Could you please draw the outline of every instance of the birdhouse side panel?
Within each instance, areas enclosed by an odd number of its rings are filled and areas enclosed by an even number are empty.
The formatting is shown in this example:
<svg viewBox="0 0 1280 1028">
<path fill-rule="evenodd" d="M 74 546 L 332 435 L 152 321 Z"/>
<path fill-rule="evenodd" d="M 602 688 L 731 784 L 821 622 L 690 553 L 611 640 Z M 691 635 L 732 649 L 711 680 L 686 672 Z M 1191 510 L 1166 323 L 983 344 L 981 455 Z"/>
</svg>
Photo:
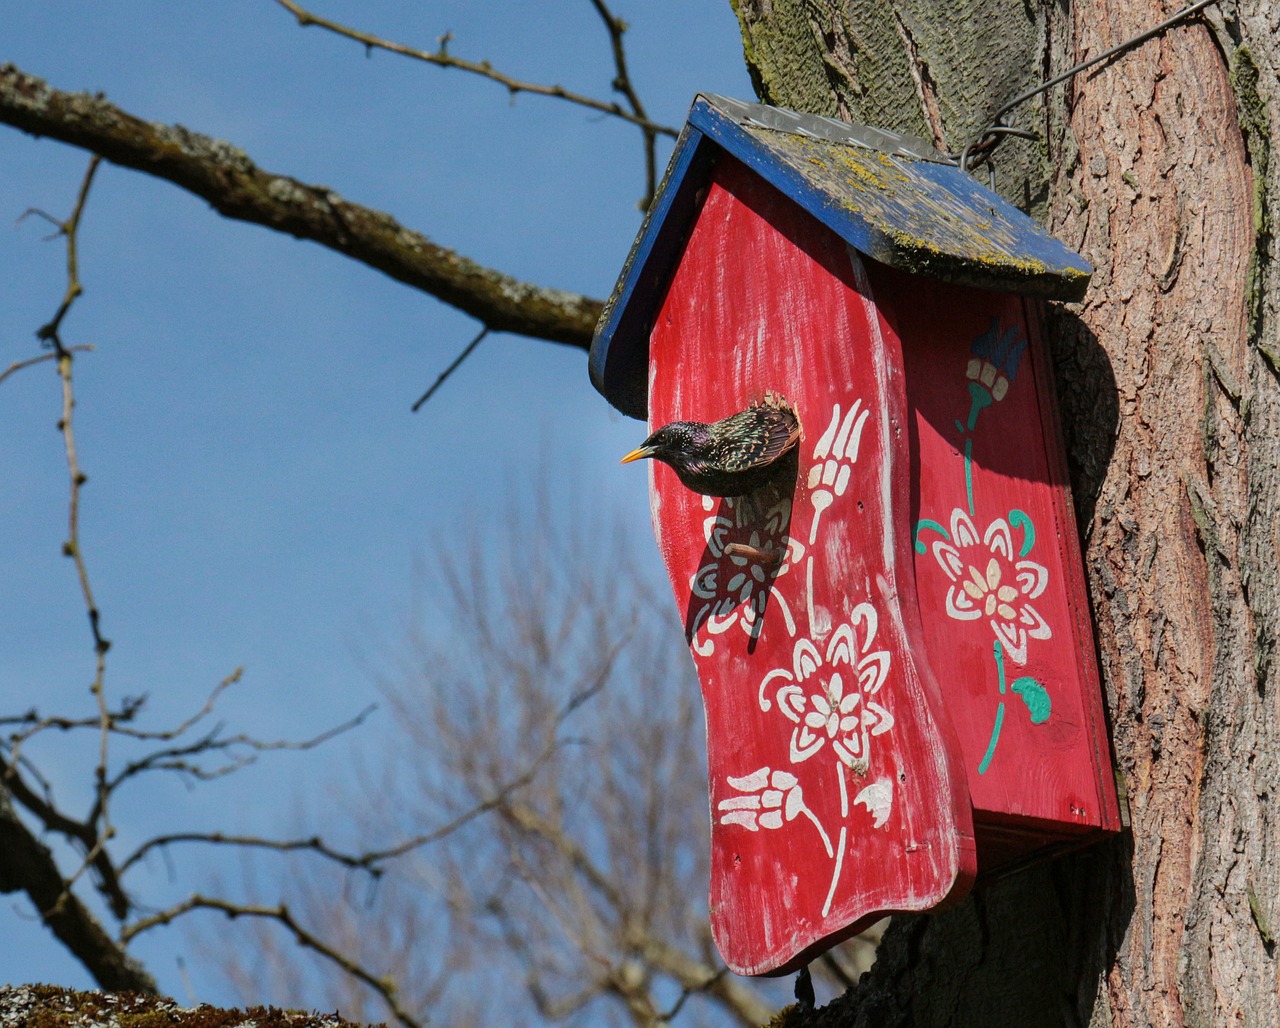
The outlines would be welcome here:
<svg viewBox="0 0 1280 1028">
<path fill-rule="evenodd" d="M 730 967 L 743 974 L 782 973 L 889 911 L 928 909 L 965 893 L 976 871 L 969 805 L 955 744 L 935 715 L 937 696 L 927 668 L 918 664 L 909 529 L 909 458 L 901 354 L 882 334 L 862 264 L 841 240 L 734 160 L 722 159 L 651 332 L 649 409 L 651 428 L 677 420 L 715 421 L 776 392 L 794 408 L 803 431 L 794 462 L 782 481 L 743 498 L 720 499 L 693 494 L 665 464 L 651 463 L 651 498 L 655 529 L 698 671 L 706 710 L 712 835 L 711 919 L 717 944 Z"/>
<path fill-rule="evenodd" d="M 1117 828 L 1114 788 L 1085 590 L 1064 462 L 1052 421 L 1056 410 L 1034 310 L 1020 297 L 937 283 L 927 285 L 884 266 L 874 266 L 870 277 L 891 331 L 903 341 L 915 481 L 911 516 L 920 611 L 929 652 L 962 748 L 976 819 L 1019 819 L 1032 834 Z"/>
</svg>

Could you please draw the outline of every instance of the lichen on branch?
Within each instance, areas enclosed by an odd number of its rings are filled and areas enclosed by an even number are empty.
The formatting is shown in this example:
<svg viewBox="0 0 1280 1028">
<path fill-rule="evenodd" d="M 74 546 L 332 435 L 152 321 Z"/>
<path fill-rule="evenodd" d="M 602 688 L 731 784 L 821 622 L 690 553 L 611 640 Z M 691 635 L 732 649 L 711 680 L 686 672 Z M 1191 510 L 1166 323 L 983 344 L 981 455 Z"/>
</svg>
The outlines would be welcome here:
<svg viewBox="0 0 1280 1028">
<path fill-rule="evenodd" d="M 260 168 L 242 149 L 184 128 L 145 121 L 95 95 L 62 91 L 8 63 L 0 67 L 0 121 L 33 135 L 56 139 L 94 153 L 115 164 L 166 180 L 208 201 L 219 213 L 315 242 L 381 271 L 399 281 L 430 294 L 480 320 L 490 331 L 514 333 L 583 348 L 588 348 L 602 304 L 598 300 L 521 281 L 481 265 L 398 223 L 390 214 L 347 201 L 326 186 L 310 184 Z"/>
</svg>

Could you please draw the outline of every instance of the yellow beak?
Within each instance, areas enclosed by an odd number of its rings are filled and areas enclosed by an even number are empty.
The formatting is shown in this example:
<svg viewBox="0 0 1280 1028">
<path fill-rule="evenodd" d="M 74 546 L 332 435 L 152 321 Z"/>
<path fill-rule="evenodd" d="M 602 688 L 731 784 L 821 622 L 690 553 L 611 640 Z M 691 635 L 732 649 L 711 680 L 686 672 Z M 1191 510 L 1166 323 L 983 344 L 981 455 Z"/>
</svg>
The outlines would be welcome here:
<svg viewBox="0 0 1280 1028">
<path fill-rule="evenodd" d="M 642 446 L 631 451 L 621 458 L 620 463 L 624 464 L 653 456 L 653 451 L 648 447 Z"/>
</svg>

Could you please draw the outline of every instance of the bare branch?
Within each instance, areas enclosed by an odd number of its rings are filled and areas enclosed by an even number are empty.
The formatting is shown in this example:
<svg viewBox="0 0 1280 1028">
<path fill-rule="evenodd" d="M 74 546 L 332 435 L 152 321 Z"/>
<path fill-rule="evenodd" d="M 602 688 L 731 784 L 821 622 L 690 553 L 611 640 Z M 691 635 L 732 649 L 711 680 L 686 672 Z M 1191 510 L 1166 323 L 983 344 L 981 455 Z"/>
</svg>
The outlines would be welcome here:
<svg viewBox="0 0 1280 1028">
<path fill-rule="evenodd" d="M 631 638 L 624 634 L 618 638 L 606 653 L 595 678 L 588 686 L 572 697 L 558 713 L 547 734 L 547 738 L 542 750 L 522 773 L 510 779 L 492 794 L 440 827 L 415 837 L 395 847 L 364 855 L 370 863 L 380 863 L 432 844 L 452 834 L 477 817 L 494 810 L 507 810 L 513 794 L 534 781 L 539 771 L 557 751 L 563 743 L 558 734 L 560 728 L 571 714 L 605 686 L 617 656 Z"/>
<path fill-rule="evenodd" d="M 330 189 L 260 169 L 241 149 L 179 127 L 146 122 L 95 96 L 63 92 L 9 64 L 0 66 L 0 121 L 36 136 L 54 138 L 88 150 L 113 163 L 165 179 L 202 198 L 227 217 L 254 223 L 313 241 L 359 261 L 470 314 L 493 331 L 517 333 L 585 349 L 589 346 L 602 305 L 599 300 L 523 282 L 482 266 L 400 225 L 388 214 L 348 202 Z"/>
<path fill-rule="evenodd" d="M 121 876 L 152 851 L 180 843 L 198 843 L 231 846 L 247 849 L 264 849 L 281 852 L 311 851 L 350 869 L 366 871 L 375 878 L 383 874 L 383 869 L 377 865 L 381 858 L 379 854 L 350 854 L 335 850 L 318 837 L 292 840 L 274 840 L 252 836 L 233 836 L 218 832 L 206 833 L 189 832 L 157 836 L 145 842 L 119 865 Z"/>
<path fill-rule="evenodd" d="M 40 363 L 57 359 L 58 355 L 55 351 L 41 354 L 24 360 L 15 361 L 4 371 L 0 373 L 0 383 L 17 372 Z M 83 344 L 65 348 L 70 353 L 91 351 L 95 348 L 90 344 Z"/>
<path fill-rule="evenodd" d="M 222 737 L 222 725 L 218 725 L 194 742 L 155 751 L 127 764 L 106 786 L 109 794 L 130 778 L 149 771 L 174 771 L 204 781 L 225 776 L 253 764 L 260 753 L 276 751 L 306 751 L 317 747 L 339 735 L 360 726 L 376 709 L 376 705 L 369 705 L 356 716 L 337 726 L 308 739 L 298 741 L 276 740 L 265 741 L 244 733 Z M 219 766 L 210 767 L 185 759 L 212 753 L 229 753 L 227 762 Z"/>
<path fill-rule="evenodd" d="M 291 933 L 299 945 L 316 953 L 371 988 L 381 997 L 398 1021 L 407 1028 L 421 1028 L 422 1022 L 412 1016 L 400 1004 L 396 985 L 389 977 L 377 975 L 327 944 L 301 926 L 284 904 L 274 907 L 237 904 L 196 894 L 176 906 L 138 921 L 122 930 L 121 941 L 127 944 L 142 933 L 156 927 L 166 925 L 184 915 L 197 910 L 211 910 L 224 912 L 229 918 L 247 917 L 267 919 L 279 923 Z"/>
<path fill-rule="evenodd" d="M 34 711 L 11 721 L 33 725 L 28 731 L 10 736 L 8 760 L 0 756 L 0 786 L 7 788 L 13 799 L 40 821 L 46 830 L 56 832 L 76 844 L 85 854 L 81 867 L 64 880 L 67 893 L 88 867 L 94 869 L 98 887 L 117 918 L 125 918 L 133 905 L 121 885 L 125 871 L 150 849 L 177 841 L 229 842 L 281 850 L 303 848 L 295 843 L 226 838 L 217 833 L 166 836 L 147 842 L 117 868 L 104 846 L 112 835 L 106 821 L 107 801 L 127 781 L 148 771 L 174 771 L 203 781 L 228 774 L 252 763 L 261 752 L 280 750 L 309 750 L 363 723 L 376 707 L 371 705 L 351 720 L 302 741 L 264 741 L 244 733 L 224 737 L 221 724 L 192 742 L 155 750 L 131 762 L 113 777 L 105 777 L 105 764 L 98 765 L 103 776 L 90 813 L 84 820 L 69 817 L 58 808 L 50 795 L 41 796 L 20 774 L 19 765 L 26 766 L 18 746 L 43 728 L 57 727 L 65 730 L 101 726 L 98 719 L 41 718 Z M 182 736 L 209 714 L 223 691 L 242 678 L 239 668 L 217 685 L 199 711 L 172 729 L 153 731 L 121 728 L 116 719 L 131 719 L 143 705 L 142 699 L 127 700 L 120 711 L 108 711 L 108 732 L 146 741 L 170 741 Z M 317 841 L 311 847 L 350 867 L 363 867 L 376 876 L 376 855 L 366 858 L 335 853 Z M 194 759 L 217 753 L 231 754 L 223 765 L 211 767 Z M 39 783 L 38 773 L 28 767 Z"/>
<path fill-rule="evenodd" d="M 85 855 L 77 876 L 88 866 L 92 866 L 98 876 L 99 888 L 115 915 L 122 918 L 127 914 L 130 904 L 113 864 L 101 846 L 102 838 L 94 820 L 81 821 L 67 816 L 49 800 L 38 795 L 18 773 L 16 764 L 0 759 L 0 790 L 34 816 L 46 830 L 58 833 L 77 845 Z M 64 881 L 64 892 L 69 893 L 70 883 Z"/>
<path fill-rule="evenodd" d="M 15 815 L 2 780 L 0 780 L 0 852 L 5 856 L 0 862 L 0 892 L 25 892 L 50 930 L 85 967 L 102 988 L 124 989 L 155 995 L 158 991 L 155 980 L 111 938 L 84 905 L 69 891 L 51 853 Z"/>
<path fill-rule="evenodd" d="M 625 98 L 642 130 L 646 173 L 646 189 L 640 204 L 641 209 L 647 211 L 657 192 L 657 174 L 656 139 L 658 127 L 649 122 L 645 109 L 631 81 L 625 53 L 624 34 L 628 27 L 625 21 L 614 15 L 603 0 L 590 0 L 602 20 L 609 34 L 615 67 L 615 76 L 612 87 Z"/>
<path fill-rule="evenodd" d="M 636 125 L 642 129 L 647 137 L 658 133 L 674 138 L 679 134 L 676 129 L 649 121 L 640 103 L 615 83 L 614 88 L 624 93 L 631 104 L 630 112 L 616 102 L 604 101 L 571 91 L 560 85 L 547 85 L 521 81 L 498 71 L 487 61 L 473 62 L 449 54 L 447 47 L 451 36 L 441 37 L 439 49 L 430 52 L 400 44 L 313 14 L 293 0 L 275 0 L 292 13 L 302 27 L 315 26 L 360 43 L 370 50 L 376 49 L 397 54 L 444 68 L 456 69 L 480 76 L 502 86 L 512 95 L 526 93 L 559 99 Z M 613 20 L 607 17 L 606 22 L 612 26 Z"/>
</svg>

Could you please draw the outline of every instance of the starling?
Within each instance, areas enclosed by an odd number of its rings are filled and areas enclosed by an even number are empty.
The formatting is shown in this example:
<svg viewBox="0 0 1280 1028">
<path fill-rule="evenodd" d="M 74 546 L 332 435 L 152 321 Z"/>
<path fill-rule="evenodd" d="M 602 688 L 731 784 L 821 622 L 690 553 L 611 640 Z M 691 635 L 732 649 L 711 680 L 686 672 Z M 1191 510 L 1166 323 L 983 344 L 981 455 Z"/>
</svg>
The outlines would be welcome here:
<svg viewBox="0 0 1280 1028">
<path fill-rule="evenodd" d="M 683 484 L 697 493 L 720 497 L 739 497 L 752 493 L 777 475 L 783 462 L 779 460 L 793 450 L 800 436 L 799 422 L 794 412 L 780 397 L 771 393 L 742 411 L 711 424 L 688 421 L 673 422 L 658 429 L 639 447 L 622 458 L 622 464 L 643 458 L 655 458 L 671 466 Z"/>
</svg>

